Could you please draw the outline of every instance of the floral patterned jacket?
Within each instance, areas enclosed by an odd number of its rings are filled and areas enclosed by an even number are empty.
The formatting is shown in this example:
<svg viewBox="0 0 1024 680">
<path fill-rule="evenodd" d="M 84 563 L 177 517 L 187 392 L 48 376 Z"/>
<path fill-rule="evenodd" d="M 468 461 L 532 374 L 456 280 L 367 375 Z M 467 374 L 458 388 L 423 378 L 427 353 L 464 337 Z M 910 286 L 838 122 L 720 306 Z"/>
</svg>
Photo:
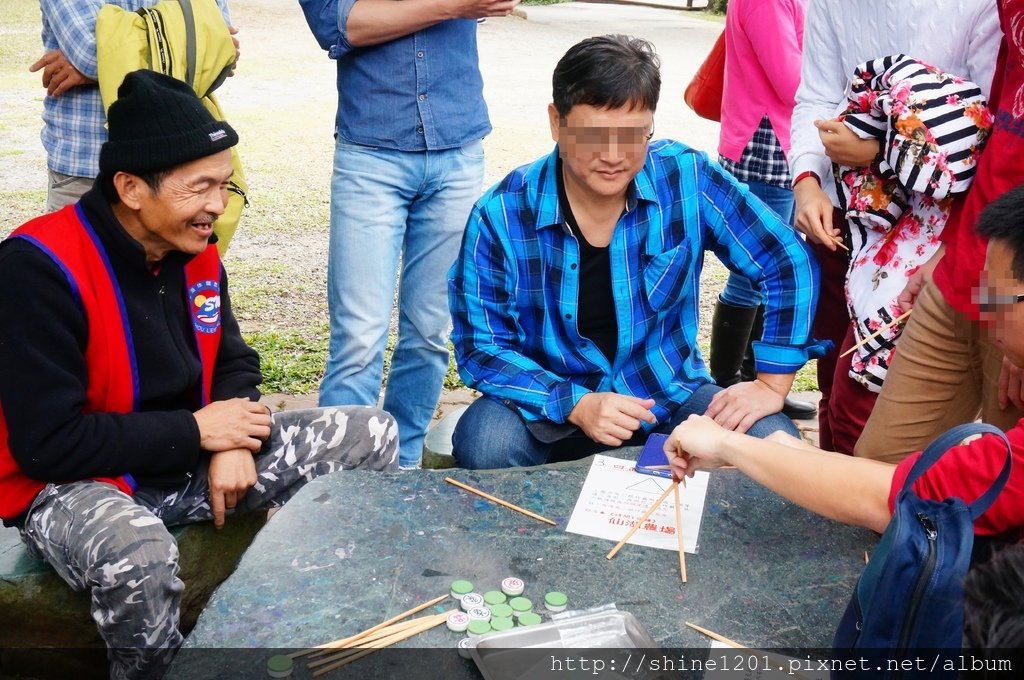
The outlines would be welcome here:
<svg viewBox="0 0 1024 680">
<path fill-rule="evenodd" d="M 877 59 L 857 67 L 849 88 L 846 109 L 839 118 L 860 137 L 880 140 L 880 152 L 874 163 L 866 168 L 835 167 L 836 184 L 851 231 L 852 249 L 846 284 L 847 303 L 854 324 L 856 341 L 861 342 L 901 314 L 897 298 L 912 274 L 935 253 L 954 198 L 967 190 L 974 176 L 976 160 L 994 120 L 978 85 L 901 54 Z M 850 376 L 875 393 L 881 389 L 902 326 L 896 325 L 861 347 L 852 359 Z"/>
</svg>

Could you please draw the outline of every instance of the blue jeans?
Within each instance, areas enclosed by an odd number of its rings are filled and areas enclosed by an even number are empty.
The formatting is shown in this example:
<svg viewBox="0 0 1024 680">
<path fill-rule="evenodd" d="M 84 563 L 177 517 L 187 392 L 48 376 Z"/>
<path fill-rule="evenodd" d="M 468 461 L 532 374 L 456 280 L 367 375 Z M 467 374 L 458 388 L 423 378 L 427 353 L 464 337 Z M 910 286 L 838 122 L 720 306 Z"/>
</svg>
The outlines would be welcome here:
<svg viewBox="0 0 1024 680">
<path fill-rule="evenodd" d="M 320 391 L 319 405 L 376 405 L 381 389 L 384 355 L 395 299 L 396 276 L 401 258 L 398 298 L 398 340 L 393 352 L 383 406 L 398 422 L 401 466 L 410 468 L 420 463 L 424 435 L 435 410 L 450 356 L 447 347 L 450 319 L 447 297 L 447 272 L 457 256 L 470 210 L 480 195 L 484 168 L 483 144 L 478 140 L 450 150 L 405 152 L 353 144 L 337 138 L 331 190 L 331 223 L 328 271 L 328 298 L 330 322 L 329 358 Z"/>
<path fill-rule="evenodd" d="M 758 307 L 763 302 L 760 289 L 748 278 L 734 272 L 730 272 L 726 285 L 720 296 L 720 300 L 729 305 L 737 307 Z M 757 181 L 752 181 L 747 183 L 749 190 L 783 219 L 787 224 L 791 223 L 794 205 L 793 193 L 791 189 L 780 187 Z"/>
<path fill-rule="evenodd" d="M 580 431 L 552 443 L 545 443 L 534 437 L 517 411 L 509 405 L 485 396 L 478 399 L 460 417 L 453 434 L 453 454 L 458 466 L 470 469 L 488 469 L 539 465 L 547 463 L 578 459 L 615 448 L 594 442 Z M 713 396 L 723 389 L 713 384 L 706 384 L 697 389 L 686 402 L 677 409 L 669 422 L 658 425 L 653 431 L 667 434 L 692 414 L 705 414 Z M 778 429 L 799 438 L 799 431 L 787 417 L 777 413 L 756 421 L 746 433 L 761 439 Z M 647 433 L 639 433 L 622 446 L 640 446 L 647 439 Z"/>
</svg>

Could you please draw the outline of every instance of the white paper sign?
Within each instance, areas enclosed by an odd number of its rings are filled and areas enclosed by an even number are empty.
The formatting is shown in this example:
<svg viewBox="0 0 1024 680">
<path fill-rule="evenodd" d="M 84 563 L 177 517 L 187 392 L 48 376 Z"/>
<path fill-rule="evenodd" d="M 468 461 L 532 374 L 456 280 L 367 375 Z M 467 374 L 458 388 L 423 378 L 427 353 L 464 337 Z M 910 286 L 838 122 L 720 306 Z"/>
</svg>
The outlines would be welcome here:
<svg viewBox="0 0 1024 680">
<path fill-rule="evenodd" d="M 585 481 L 567 527 L 568 532 L 610 540 L 618 543 L 633 525 L 671 484 L 670 479 L 634 472 L 635 462 L 605 456 L 597 455 Z M 674 495 L 670 494 L 660 506 L 629 540 L 630 544 L 676 551 L 677 547 Z M 696 554 L 709 474 L 702 471 L 687 481 L 687 488 L 679 488 L 682 505 L 684 551 Z"/>
</svg>

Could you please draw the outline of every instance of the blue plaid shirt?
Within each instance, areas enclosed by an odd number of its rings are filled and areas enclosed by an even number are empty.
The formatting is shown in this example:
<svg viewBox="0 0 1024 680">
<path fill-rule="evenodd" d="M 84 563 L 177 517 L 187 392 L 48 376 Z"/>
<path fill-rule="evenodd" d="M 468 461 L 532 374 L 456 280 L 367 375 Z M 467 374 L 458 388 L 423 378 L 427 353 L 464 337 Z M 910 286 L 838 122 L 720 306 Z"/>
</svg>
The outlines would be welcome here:
<svg viewBox="0 0 1024 680">
<path fill-rule="evenodd" d="M 48 167 L 56 172 L 78 177 L 93 177 L 97 176 L 100 147 L 106 139 L 105 114 L 98 85 L 74 87 L 58 98 L 45 95 L 41 137 L 48 159 Z M 41 0 L 42 20 L 42 42 L 46 50 L 60 49 L 71 64 L 87 77 L 95 80 L 97 76 L 97 56 L 95 26 L 98 13 L 103 4 L 111 4 L 130 11 L 154 6 L 160 0 Z M 226 21 L 230 24 L 226 0 L 217 0 Z"/>
<path fill-rule="evenodd" d="M 705 250 L 710 249 L 724 262 L 760 285 L 767 298 L 763 341 L 754 343 L 757 370 L 769 373 L 792 373 L 827 348 L 809 339 L 817 295 L 817 264 L 799 236 L 706 155 L 677 142 L 665 140 L 650 144 L 645 165 L 633 181 L 626 212 L 620 217 L 609 246 L 619 336 L 614 363 L 578 332 L 576 324 L 579 274 L 579 249 L 560 213 L 555 172 L 557 152 L 516 170 L 484 194 L 470 215 L 461 254 L 449 273 L 449 294 L 454 324 L 453 341 L 460 373 L 467 384 L 494 398 L 516 404 L 525 420 L 564 423 L 580 398 L 589 392 L 614 392 L 655 400 L 654 415 L 663 423 L 701 385 L 712 382 L 697 347 L 699 296 L 698 285 Z"/>
</svg>

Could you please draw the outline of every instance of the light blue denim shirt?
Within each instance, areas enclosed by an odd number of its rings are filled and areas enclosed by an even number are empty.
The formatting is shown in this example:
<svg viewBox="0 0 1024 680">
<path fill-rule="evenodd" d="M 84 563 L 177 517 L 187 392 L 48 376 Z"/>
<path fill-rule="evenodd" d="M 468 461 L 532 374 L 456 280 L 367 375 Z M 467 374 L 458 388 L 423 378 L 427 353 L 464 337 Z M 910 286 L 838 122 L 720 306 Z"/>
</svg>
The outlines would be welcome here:
<svg viewBox="0 0 1024 680">
<path fill-rule="evenodd" d="M 345 140 L 354 143 L 405 151 L 417 151 L 453 148 L 484 137 L 491 129 L 482 91 L 483 83 L 479 68 L 476 36 L 477 22 L 471 19 L 447 20 L 398 39 L 372 46 L 356 47 L 348 43 L 346 27 L 349 14 L 356 0 L 299 0 L 318 42 L 337 62 L 338 109 L 336 119 L 336 132 Z M 331 25 L 324 21 L 332 15 L 335 2 L 337 6 L 337 24 Z"/>
</svg>

